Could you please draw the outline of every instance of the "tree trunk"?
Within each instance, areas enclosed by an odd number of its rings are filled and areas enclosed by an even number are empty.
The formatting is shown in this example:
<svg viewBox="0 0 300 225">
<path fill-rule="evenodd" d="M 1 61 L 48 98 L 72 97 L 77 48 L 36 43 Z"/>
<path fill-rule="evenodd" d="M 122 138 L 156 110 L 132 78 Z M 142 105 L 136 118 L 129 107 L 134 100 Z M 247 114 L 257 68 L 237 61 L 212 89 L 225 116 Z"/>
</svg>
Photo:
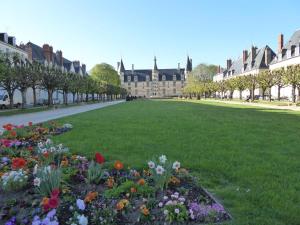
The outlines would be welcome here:
<svg viewBox="0 0 300 225">
<path fill-rule="evenodd" d="M 22 100 L 22 109 L 24 109 L 26 105 L 26 89 L 21 89 L 20 92 L 21 92 Z"/>
<path fill-rule="evenodd" d="M 35 86 L 32 87 L 33 95 L 33 105 L 36 106 L 37 104 L 36 94 L 36 90 Z"/>
<path fill-rule="evenodd" d="M 239 90 L 239 99 L 242 100 L 242 90 Z"/>
<path fill-rule="evenodd" d="M 79 104 L 79 93 L 77 91 L 77 96 L 76 103 Z"/>
<path fill-rule="evenodd" d="M 94 103 L 95 98 L 94 93 L 92 93 L 92 100 Z"/>
<path fill-rule="evenodd" d="M 298 91 L 298 98 L 297 100 L 299 103 L 300 99 L 300 86 L 297 87 Z"/>
<path fill-rule="evenodd" d="M 9 108 L 12 109 L 14 105 L 13 103 L 14 103 L 13 99 L 14 101 L 14 92 L 10 93 L 8 93 L 10 103 Z"/>
<path fill-rule="evenodd" d="M 230 98 L 232 101 L 233 97 L 233 92 L 235 91 L 230 91 Z"/>
<path fill-rule="evenodd" d="M 76 93 L 74 92 L 72 93 L 73 97 L 73 103 L 75 103 L 75 97 Z"/>
<path fill-rule="evenodd" d="M 49 107 L 53 105 L 53 90 L 48 90 L 48 105 Z"/>
<path fill-rule="evenodd" d="M 292 88 L 292 100 L 294 104 L 296 101 L 295 91 L 296 87 L 293 83 Z"/>
<path fill-rule="evenodd" d="M 65 92 L 65 105 L 68 105 L 68 92 Z"/>
<path fill-rule="evenodd" d="M 272 97 L 271 90 L 271 86 L 269 89 L 269 100 L 271 103 Z"/>
<path fill-rule="evenodd" d="M 262 97 L 264 101 L 265 99 L 265 89 L 262 89 Z"/>
<path fill-rule="evenodd" d="M 86 92 L 85 101 L 88 102 L 89 98 L 89 94 L 87 93 Z"/>
<path fill-rule="evenodd" d="M 251 100 L 253 103 L 254 99 L 254 95 L 255 87 L 253 85 L 251 92 L 252 93 L 251 96 Z"/>
<path fill-rule="evenodd" d="M 280 101 L 281 95 L 281 87 L 282 86 L 278 85 L 278 101 Z"/>
</svg>

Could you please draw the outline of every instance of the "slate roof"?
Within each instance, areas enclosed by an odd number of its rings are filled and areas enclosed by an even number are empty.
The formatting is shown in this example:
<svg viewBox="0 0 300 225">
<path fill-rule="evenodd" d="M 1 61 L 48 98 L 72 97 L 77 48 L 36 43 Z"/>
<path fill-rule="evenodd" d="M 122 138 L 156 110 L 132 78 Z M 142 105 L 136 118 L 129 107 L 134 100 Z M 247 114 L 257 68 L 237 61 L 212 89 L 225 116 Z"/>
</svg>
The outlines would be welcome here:
<svg viewBox="0 0 300 225">
<path fill-rule="evenodd" d="M 260 49 L 256 49 L 256 54 L 254 58 L 254 61 L 252 61 L 252 50 L 248 55 L 245 64 L 243 62 L 243 58 L 241 57 L 238 59 L 232 62 L 232 64 L 228 71 L 226 70 L 222 73 L 226 76 L 233 76 L 259 69 L 267 69 L 268 67 L 269 66 L 265 64 L 265 51 L 267 48 L 270 52 L 270 56 L 272 61 L 274 59 L 276 55 L 272 49 L 268 46 L 266 44 L 266 46 Z"/>
<path fill-rule="evenodd" d="M 134 77 L 137 76 L 138 80 L 138 82 L 142 82 L 146 81 L 146 77 L 149 76 L 149 80 L 152 81 L 152 70 L 148 69 L 145 69 L 141 70 L 133 70 L 135 71 L 129 70 L 125 70 L 124 75 L 124 82 L 126 82 L 128 81 L 128 77 L 132 77 L 131 78 L 132 83 L 134 81 Z M 158 69 L 158 75 L 159 81 L 162 81 L 163 76 L 165 76 L 167 78 L 164 80 L 169 81 L 173 81 L 173 75 L 176 75 L 176 80 L 179 81 L 181 80 L 181 76 L 183 76 L 185 71 L 185 69 L 181 68 L 180 71 L 177 69 Z"/>
<path fill-rule="evenodd" d="M 291 50 L 293 45 L 294 47 L 299 46 L 300 46 L 300 29 L 298 30 L 291 36 L 290 40 L 286 43 L 285 44 L 283 47 L 282 54 L 283 52 L 282 58 L 280 61 L 278 57 L 275 57 L 271 63 L 272 64 L 274 64 L 287 59 L 287 50 Z M 279 54 L 281 54 L 280 52 Z"/>
</svg>

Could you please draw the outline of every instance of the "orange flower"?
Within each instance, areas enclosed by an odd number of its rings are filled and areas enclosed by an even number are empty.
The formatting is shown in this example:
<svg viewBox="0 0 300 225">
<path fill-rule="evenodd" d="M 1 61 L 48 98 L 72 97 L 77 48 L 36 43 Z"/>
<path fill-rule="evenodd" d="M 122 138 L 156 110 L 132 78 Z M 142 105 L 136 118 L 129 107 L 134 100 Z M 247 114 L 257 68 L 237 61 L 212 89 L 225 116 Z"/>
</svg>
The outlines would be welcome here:
<svg viewBox="0 0 300 225">
<path fill-rule="evenodd" d="M 68 161 L 69 160 L 65 159 L 61 161 L 61 166 L 64 167 L 68 166 Z"/>
<path fill-rule="evenodd" d="M 49 203 L 49 198 L 48 197 L 44 197 L 42 200 L 41 204 L 44 205 L 50 204 Z"/>
<path fill-rule="evenodd" d="M 98 193 L 99 192 L 89 192 L 86 196 L 84 200 L 84 201 L 88 203 L 92 201 L 97 197 Z"/>
<path fill-rule="evenodd" d="M 125 207 L 123 202 L 119 201 L 116 206 L 116 209 L 120 211 L 121 210 Z"/>
<path fill-rule="evenodd" d="M 172 176 L 169 181 L 169 183 L 171 183 L 175 185 L 179 185 L 180 183 L 180 181 L 177 177 L 173 176 Z"/>
<path fill-rule="evenodd" d="M 136 193 L 137 191 L 138 190 L 134 187 L 131 187 L 130 192 L 132 193 Z"/>
<path fill-rule="evenodd" d="M 145 184 L 145 180 L 142 178 L 137 181 L 138 185 L 142 185 L 141 186 Z"/>
<path fill-rule="evenodd" d="M 107 181 L 107 185 L 109 188 L 113 188 L 115 182 L 113 177 L 109 177 Z"/>
<path fill-rule="evenodd" d="M 118 160 L 116 162 L 115 160 L 114 167 L 116 170 L 120 170 L 123 169 L 124 166 L 122 162 Z"/>
<path fill-rule="evenodd" d="M 149 209 L 144 205 L 143 204 L 140 208 L 143 215 L 148 216 L 150 213 Z"/>
</svg>

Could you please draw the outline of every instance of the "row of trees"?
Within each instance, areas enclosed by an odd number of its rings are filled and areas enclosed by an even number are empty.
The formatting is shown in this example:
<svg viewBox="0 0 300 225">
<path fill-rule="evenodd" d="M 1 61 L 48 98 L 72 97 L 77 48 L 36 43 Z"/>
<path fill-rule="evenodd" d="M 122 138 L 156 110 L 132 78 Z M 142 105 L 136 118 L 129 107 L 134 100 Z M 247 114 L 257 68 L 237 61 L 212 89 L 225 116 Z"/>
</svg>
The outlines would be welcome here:
<svg viewBox="0 0 300 225">
<path fill-rule="evenodd" d="M 55 65 L 45 65 L 34 61 L 31 63 L 26 60 L 22 60 L 19 55 L 15 54 L 10 55 L 6 54 L 0 54 L 0 87 L 7 92 L 10 101 L 10 108 L 12 108 L 14 103 L 14 94 L 16 90 L 20 90 L 22 97 L 22 107 L 25 107 L 26 103 L 26 92 L 28 88 L 31 88 L 33 92 L 33 101 L 34 105 L 37 105 L 37 100 L 36 89 L 42 89 L 48 92 L 48 104 L 50 107 L 53 103 L 53 93 L 56 91 L 60 91 L 63 95 L 63 103 L 68 105 L 68 94 L 72 92 L 73 101 L 78 103 L 81 101 L 88 101 L 90 97 L 94 102 L 95 98 L 101 99 L 103 95 L 109 96 L 112 98 L 114 96 L 126 96 L 126 90 L 120 87 L 120 81 L 118 81 L 118 75 L 112 66 L 105 64 L 95 65 L 99 69 L 92 70 L 91 76 L 82 75 L 75 73 L 68 72 L 61 68 Z M 113 82 L 111 81 L 111 77 L 113 77 Z M 106 77 L 102 77 L 104 73 Z"/>
<path fill-rule="evenodd" d="M 294 66 L 289 66 L 285 69 L 283 68 L 271 71 L 267 70 L 263 71 L 256 75 L 250 74 L 246 76 L 240 76 L 220 81 L 221 82 L 213 82 L 212 80 L 204 79 L 198 79 L 194 76 L 189 77 L 187 86 L 185 87 L 184 94 L 191 96 L 197 96 L 198 99 L 202 97 L 202 96 L 207 97 L 216 96 L 216 92 L 222 93 L 221 94 L 222 99 L 225 95 L 225 93 L 229 93 L 228 97 L 232 99 L 234 91 L 238 90 L 240 94 L 240 99 L 242 99 L 242 93 L 245 89 L 250 91 L 250 98 L 254 101 L 254 91 L 256 88 L 260 88 L 262 92 L 262 98 L 265 99 L 267 90 L 270 101 L 272 98 L 271 88 L 274 86 L 277 86 L 278 100 L 282 99 L 281 98 L 281 89 L 286 86 L 292 86 L 292 101 L 296 103 L 296 87 L 298 90 L 298 99 L 300 99 L 300 65 L 292 65 Z"/>
</svg>

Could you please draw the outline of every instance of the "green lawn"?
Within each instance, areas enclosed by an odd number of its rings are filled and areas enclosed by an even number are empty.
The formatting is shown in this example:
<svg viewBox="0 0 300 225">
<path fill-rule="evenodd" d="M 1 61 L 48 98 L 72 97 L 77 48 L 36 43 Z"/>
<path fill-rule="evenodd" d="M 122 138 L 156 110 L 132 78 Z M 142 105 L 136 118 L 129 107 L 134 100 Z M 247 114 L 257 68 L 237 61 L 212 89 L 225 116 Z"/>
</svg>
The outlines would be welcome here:
<svg viewBox="0 0 300 225">
<path fill-rule="evenodd" d="M 55 137 L 55 141 L 64 143 L 74 151 L 92 157 L 97 150 L 109 158 L 122 160 L 128 165 L 139 167 L 143 166 L 152 155 L 166 154 L 169 158 L 180 160 L 183 166 L 191 169 L 195 175 L 199 177 L 201 184 L 214 194 L 221 201 L 234 217 L 232 224 L 239 225 L 275 225 L 279 224 L 300 225 L 300 140 L 299 136 L 300 126 L 300 113 L 209 102 L 185 101 L 158 101 L 138 101 L 121 104 L 61 119 L 58 121 L 71 123 L 75 126 L 73 130 L 60 136 Z"/>
</svg>

